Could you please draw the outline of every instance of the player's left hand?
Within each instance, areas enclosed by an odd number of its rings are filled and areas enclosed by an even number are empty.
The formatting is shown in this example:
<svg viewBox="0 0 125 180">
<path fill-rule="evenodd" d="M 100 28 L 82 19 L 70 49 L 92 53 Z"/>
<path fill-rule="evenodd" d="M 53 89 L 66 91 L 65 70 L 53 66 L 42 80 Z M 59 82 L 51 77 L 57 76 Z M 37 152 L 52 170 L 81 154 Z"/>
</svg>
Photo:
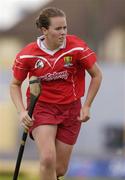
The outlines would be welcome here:
<svg viewBox="0 0 125 180">
<path fill-rule="evenodd" d="M 88 121 L 90 118 L 90 107 L 84 105 L 81 109 L 80 112 L 80 116 L 78 118 L 79 121 L 84 122 Z"/>
</svg>

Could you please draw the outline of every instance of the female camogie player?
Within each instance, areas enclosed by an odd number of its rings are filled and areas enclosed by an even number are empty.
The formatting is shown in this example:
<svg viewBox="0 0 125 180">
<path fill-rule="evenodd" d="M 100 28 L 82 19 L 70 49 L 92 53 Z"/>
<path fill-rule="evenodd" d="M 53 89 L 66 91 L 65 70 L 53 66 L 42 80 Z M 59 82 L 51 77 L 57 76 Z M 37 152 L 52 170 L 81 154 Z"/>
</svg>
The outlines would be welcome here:
<svg viewBox="0 0 125 180">
<path fill-rule="evenodd" d="M 36 24 L 42 35 L 36 41 L 29 44 L 25 47 L 17 55 L 13 67 L 13 77 L 10 86 L 10 91 L 12 99 L 16 107 L 23 125 L 24 127 L 29 129 L 30 136 L 34 139 L 39 152 L 40 164 L 41 180 L 59 180 L 63 179 L 67 169 L 73 147 L 76 142 L 81 126 L 81 122 L 87 122 L 90 118 L 90 109 L 101 83 L 102 75 L 96 61 L 96 54 L 89 48 L 85 42 L 74 35 L 67 35 L 67 26 L 65 13 L 57 8 L 51 7 L 49 8 L 43 9 L 36 22 Z M 41 81 L 42 91 L 35 108 L 32 120 L 28 115 L 27 110 L 23 105 L 21 86 L 28 74 L 29 77 L 34 76 L 39 77 Z M 80 97 L 84 96 L 85 88 L 85 70 L 89 73 L 91 79 L 86 98 L 83 105 L 81 105 Z M 27 108 L 29 103 L 29 97 L 30 93 L 28 87 L 27 94 Z"/>
</svg>

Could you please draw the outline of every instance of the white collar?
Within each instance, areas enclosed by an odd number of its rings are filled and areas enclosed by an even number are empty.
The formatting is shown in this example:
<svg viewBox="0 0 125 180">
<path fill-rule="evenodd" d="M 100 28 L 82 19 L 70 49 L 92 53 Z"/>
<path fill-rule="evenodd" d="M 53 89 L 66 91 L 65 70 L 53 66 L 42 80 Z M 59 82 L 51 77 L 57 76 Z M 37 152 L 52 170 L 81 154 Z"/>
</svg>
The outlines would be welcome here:
<svg viewBox="0 0 125 180">
<path fill-rule="evenodd" d="M 61 49 L 64 49 L 66 46 L 66 39 L 64 42 L 60 47 L 54 50 L 52 50 L 46 49 L 48 48 L 44 45 L 43 41 L 44 37 L 44 35 L 43 35 L 37 38 L 37 44 L 39 48 L 48 54 L 53 55 L 58 51 Z"/>
</svg>

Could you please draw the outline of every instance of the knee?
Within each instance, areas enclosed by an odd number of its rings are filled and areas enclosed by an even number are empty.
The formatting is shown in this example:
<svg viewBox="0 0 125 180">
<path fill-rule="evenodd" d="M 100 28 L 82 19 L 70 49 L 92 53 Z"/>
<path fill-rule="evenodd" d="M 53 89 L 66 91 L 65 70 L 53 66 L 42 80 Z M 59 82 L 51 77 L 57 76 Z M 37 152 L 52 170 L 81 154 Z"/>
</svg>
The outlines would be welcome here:
<svg viewBox="0 0 125 180">
<path fill-rule="evenodd" d="M 41 158 L 40 159 L 40 167 L 43 168 L 55 168 L 56 164 L 56 161 L 55 154 L 51 152 L 43 154 Z"/>
<path fill-rule="evenodd" d="M 60 176 L 58 177 L 63 176 L 66 174 L 68 168 L 67 165 L 63 164 L 58 165 L 56 166 L 56 170 L 57 176 Z"/>
</svg>

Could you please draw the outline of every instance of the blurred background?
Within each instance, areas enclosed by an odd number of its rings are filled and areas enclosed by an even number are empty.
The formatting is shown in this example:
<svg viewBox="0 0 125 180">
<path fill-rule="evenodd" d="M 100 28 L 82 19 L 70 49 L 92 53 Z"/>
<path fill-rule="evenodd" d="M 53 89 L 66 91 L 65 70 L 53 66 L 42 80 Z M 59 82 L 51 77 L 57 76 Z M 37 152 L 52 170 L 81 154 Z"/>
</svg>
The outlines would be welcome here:
<svg viewBox="0 0 125 180">
<path fill-rule="evenodd" d="M 67 17 L 68 27 L 68 31 L 70 34 L 74 34 L 85 40 L 89 46 L 97 53 L 98 58 L 98 62 L 102 69 L 103 73 L 103 80 L 101 88 L 91 109 L 91 120 L 82 126 L 81 132 L 73 153 L 67 175 L 67 180 L 71 179 L 78 180 L 92 179 L 99 180 L 104 179 L 108 180 L 114 178 L 118 180 L 125 178 L 125 48 L 125 0 L 43 0 L 3 0 L 0 6 L 0 93 L 0 173 L 0 180 L 7 180 L 12 179 L 12 173 L 14 169 L 19 147 L 22 130 L 19 125 L 17 113 L 11 101 L 9 93 L 9 85 L 12 74 L 12 65 L 16 54 L 28 43 L 35 40 L 40 34 L 40 33 L 35 26 L 35 20 L 42 8 L 53 6 L 60 8 L 65 11 Z M 23 159 L 20 170 L 22 177 L 27 176 L 29 180 L 36 179 L 39 171 L 38 156 L 34 142 L 28 138 L 26 145 Z M 24 81 L 23 88 L 24 94 L 25 96 L 26 83 Z M 86 90 L 89 83 L 89 78 L 87 75 Z M 11 177 L 7 177 L 7 173 Z M 84 97 L 81 101 L 84 102 Z"/>
</svg>

